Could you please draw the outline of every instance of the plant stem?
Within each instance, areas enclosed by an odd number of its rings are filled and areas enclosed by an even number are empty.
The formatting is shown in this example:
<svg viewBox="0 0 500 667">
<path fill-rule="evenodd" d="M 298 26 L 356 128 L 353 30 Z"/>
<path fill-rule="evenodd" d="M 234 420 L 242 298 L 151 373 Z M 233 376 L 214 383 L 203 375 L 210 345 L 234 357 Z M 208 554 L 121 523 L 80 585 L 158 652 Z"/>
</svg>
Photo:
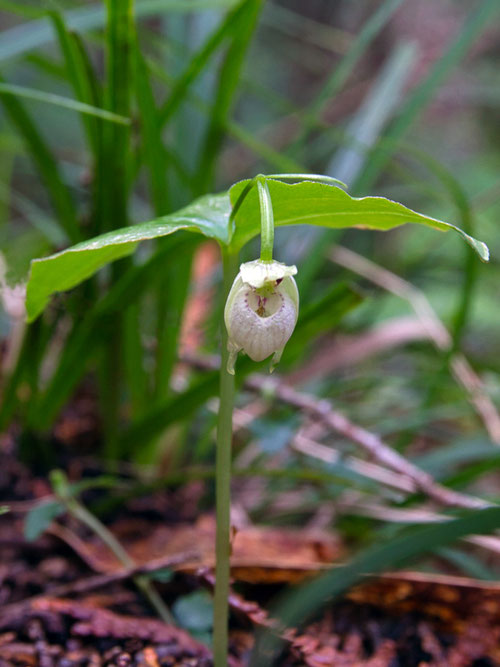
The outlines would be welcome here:
<svg viewBox="0 0 500 667">
<path fill-rule="evenodd" d="M 274 234 L 274 218 L 271 198 L 268 186 L 264 177 L 257 179 L 257 185 L 259 198 L 261 217 L 261 247 L 260 260 L 270 262 L 273 258 Z"/>
<path fill-rule="evenodd" d="M 220 375 L 220 400 L 217 429 L 216 456 L 216 575 L 214 602 L 214 619 L 213 642 L 214 667 L 227 667 L 228 645 L 228 606 L 230 567 L 230 494 L 231 469 L 232 417 L 235 391 L 234 376 L 227 372 L 227 363 L 229 354 L 227 348 L 227 332 L 222 318 L 222 345 Z M 225 296 L 229 293 L 238 265 L 238 255 L 223 249 L 223 283 Z"/>
<path fill-rule="evenodd" d="M 96 534 L 106 545 L 110 549 L 125 568 L 134 568 L 136 564 L 112 533 L 108 530 L 106 526 L 82 504 L 75 497 L 70 495 L 64 490 L 67 485 L 64 479 L 64 485 L 58 489 L 54 485 L 54 489 L 59 500 L 63 503 L 70 514 L 80 521 Z M 139 588 L 163 621 L 170 625 L 175 624 L 173 618 L 165 604 L 150 580 L 146 575 L 137 575 L 133 577 L 134 584 Z"/>
<path fill-rule="evenodd" d="M 99 140 L 100 150 L 96 168 L 96 232 L 100 233 L 128 225 L 128 205 L 129 157 L 131 149 L 131 129 L 128 125 L 102 124 Z M 103 102 L 105 110 L 128 118 L 131 108 L 132 85 L 131 56 L 135 43 L 134 0 L 106 0 L 107 15 L 106 28 L 106 79 Z M 122 457 L 118 442 L 121 400 L 120 389 L 128 379 L 124 368 L 126 318 L 123 311 L 112 318 L 113 335 L 104 341 L 104 355 L 100 380 L 102 401 L 102 420 L 108 459 L 118 459 Z M 113 263 L 111 270 L 111 283 L 116 284 L 129 266 L 128 259 Z M 138 358 L 143 352 L 134 345 L 133 351 Z M 125 352 L 130 355 L 130 349 Z"/>
</svg>

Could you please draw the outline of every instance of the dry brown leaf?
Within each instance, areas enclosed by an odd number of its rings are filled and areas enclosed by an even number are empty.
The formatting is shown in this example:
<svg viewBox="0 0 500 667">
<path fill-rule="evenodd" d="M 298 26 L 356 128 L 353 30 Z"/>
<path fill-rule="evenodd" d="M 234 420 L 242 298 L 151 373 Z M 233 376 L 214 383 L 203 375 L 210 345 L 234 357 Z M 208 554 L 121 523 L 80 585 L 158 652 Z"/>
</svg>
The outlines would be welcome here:
<svg viewBox="0 0 500 667">
<path fill-rule="evenodd" d="M 417 611 L 444 623 L 450 631 L 461 632 L 471 620 L 475 621 L 479 618 L 491 626 L 500 626 L 500 583 L 479 581 L 471 578 L 414 572 L 400 572 L 386 575 L 359 585 L 347 593 L 346 597 L 360 604 L 368 604 L 383 608 L 393 613 Z"/>
<path fill-rule="evenodd" d="M 232 545 L 231 568 L 232 576 L 238 580 L 253 583 L 272 583 L 297 581 L 338 561 L 341 554 L 340 542 L 333 534 L 324 532 L 260 527 L 248 527 L 236 532 Z M 192 525 L 185 524 L 172 527 L 153 525 L 145 529 L 144 521 L 134 520 L 123 521 L 114 525 L 112 529 L 117 538 L 138 565 L 161 557 L 195 551 L 201 556 L 196 561 L 185 563 L 178 567 L 180 571 L 193 572 L 202 567 L 214 567 L 215 519 L 207 514 Z M 113 572 L 123 567 L 105 545 L 94 538 L 84 541 L 67 535 L 66 531 L 57 529 L 58 536 L 69 544 L 96 572 Z"/>
</svg>

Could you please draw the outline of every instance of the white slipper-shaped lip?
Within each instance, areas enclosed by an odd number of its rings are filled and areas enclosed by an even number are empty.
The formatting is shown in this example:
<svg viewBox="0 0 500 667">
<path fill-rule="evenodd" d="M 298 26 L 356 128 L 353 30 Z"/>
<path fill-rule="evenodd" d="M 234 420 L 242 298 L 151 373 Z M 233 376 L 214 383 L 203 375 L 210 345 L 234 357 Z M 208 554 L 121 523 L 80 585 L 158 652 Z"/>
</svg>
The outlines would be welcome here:
<svg viewBox="0 0 500 667">
<path fill-rule="evenodd" d="M 239 273 L 234 282 L 227 300 L 225 310 L 225 322 L 228 333 L 228 347 L 230 354 L 228 369 L 229 373 L 234 373 L 234 363 L 239 350 L 243 350 L 253 361 L 261 361 L 273 354 L 273 364 L 277 363 L 287 342 L 292 334 L 297 320 L 299 300 L 297 287 L 293 276 L 296 272 L 296 266 L 289 267 L 278 262 L 264 262 L 257 260 L 241 265 Z"/>
</svg>

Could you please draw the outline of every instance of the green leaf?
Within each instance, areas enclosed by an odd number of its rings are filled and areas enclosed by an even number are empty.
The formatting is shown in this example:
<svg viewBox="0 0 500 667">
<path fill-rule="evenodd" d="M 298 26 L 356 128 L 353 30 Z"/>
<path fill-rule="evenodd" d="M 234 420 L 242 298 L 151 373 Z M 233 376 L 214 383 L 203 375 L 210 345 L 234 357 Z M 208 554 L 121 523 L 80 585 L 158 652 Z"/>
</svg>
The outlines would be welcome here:
<svg viewBox="0 0 500 667">
<path fill-rule="evenodd" d="M 187 628 L 187 630 L 200 632 L 210 630 L 213 623 L 213 604 L 211 596 L 205 591 L 196 591 L 177 599 L 173 606 L 172 610 L 181 627 Z"/>
<path fill-rule="evenodd" d="M 147 66 L 145 59 L 137 45 L 134 51 L 134 77 L 135 95 L 137 100 L 140 116 L 140 131 L 142 142 L 143 158 L 149 173 L 151 196 L 155 215 L 162 215 L 170 209 L 166 177 L 168 161 L 161 135 L 161 125 Z"/>
<path fill-rule="evenodd" d="M 69 289 L 77 285 L 108 263 L 131 254 L 136 247 L 138 242 L 166 236 L 180 230 L 194 231 L 224 243 L 228 242 L 229 198 L 224 195 L 207 195 L 196 200 L 188 206 L 175 213 L 152 221 L 134 225 L 103 234 L 91 240 L 80 243 L 50 257 L 34 260 L 31 264 L 26 303 L 28 321 L 32 321 L 44 310 L 52 293 Z"/>
<path fill-rule="evenodd" d="M 165 568 L 163 569 L 157 570 L 153 572 L 141 575 L 150 580 L 155 581 L 161 583 L 169 583 L 173 578 L 175 573 L 173 569 Z"/>
<path fill-rule="evenodd" d="M 76 98 L 81 102 L 99 107 L 100 91 L 100 85 L 95 75 L 89 58 L 83 43 L 77 34 L 70 31 L 66 25 L 62 14 L 56 11 L 50 11 L 49 15 L 59 42 L 65 65 L 65 71 L 74 91 Z M 94 154 L 97 158 L 99 145 L 99 126 L 95 118 L 82 115 L 82 121 Z"/>
<path fill-rule="evenodd" d="M 223 139 L 227 120 L 230 116 L 231 109 L 235 102 L 235 97 L 241 81 L 241 72 L 249 45 L 254 32 L 258 17 L 263 4 L 262 0 L 246 0 L 241 7 L 243 12 L 238 18 L 238 22 L 234 29 L 234 36 L 221 64 L 214 101 L 206 133 L 204 138 L 197 170 L 197 180 L 199 188 L 203 192 L 209 190 L 213 181 L 213 175 L 216 162 Z"/>
<path fill-rule="evenodd" d="M 33 260 L 31 264 L 26 300 L 28 321 L 34 320 L 47 304 L 50 296 L 55 292 L 70 289 L 89 277 L 105 264 L 128 255 L 134 250 L 137 244 L 132 242 L 111 244 L 107 238 L 115 235 L 110 233 L 88 242 L 81 243 L 46 259 Z"/>
<path fill-rule="evenodd" d="M 33 9 L 32 15 L 41 17 L 2 31 L 0 38 L 0 62 L 18 56 L 52 42 L 53 34 L 49 23 L 45 16 L 46 10 L 39 10 Z M 214 9 L 229 9 L 235 4 L 235 0 L 142 0 L 137 3 L 136 12 L 137 17 L 147 17 L 157 14 L 162 15 L 168 12 L 184 13 Z M 106 23 L 106 8 L 104 4 L 96 2 L 83 7 L 79 7 L 65 11 L 63 15 L 69 29 L 81 31 L 87 31 L 100 28 Z M 4 0 L 2 4 L 8 5 Z"/>
<path fill-rule="evenodd" d="M 489 261 L 489 252 L 487 246 L 453 225 L 416 212 L 399 203 L 380 197 L 373 196 L 360 198 L 353 197 L 338 187 L 317 182 L 304 181 L 294 184 L 287 184 L 280 181 L 269 179 L 268 183 L 273 205 L 274 219 L 276 226 L 307 224 L 335 229 L 353 227 L 385 231 L 407 223 L 416 223 L 444 231 L 452 229 L 460 234 L 474 249 L 483 261 Z M 236 251 L 260 232 L 260 212 L 257 188 L 252 188 L 242 203 L 235 217 L 235 227 L 230 243 Z M 230 197 L 233 207 L 251 180 L 244 180 L 233 185 L 230 190 Z"/>
<path fill-rule="evenodd" d="M 82 238 L 77 222 L 76 210 L 71 194 L 62 179 L 57 159 L 30 116 L 18 98 L 9 94 L 0 94 L 0 100 L 12 124 L 16 127 L 26 146 L 27 151 L 34 163 L 48 191 L 60 224 L 72 242 L 77 242 Z M 5 83 L 0 74 L 0 83 Z"/>
<path fill-rule="evenodd" d="M 22 86 L 0 82 L 0 94 L 9 95 L 26 98 L 55 105 L 77 112 L 100 118 L 107 121 L 128 126 L 131 122 L 129 118 L 94 106 L 83 102 L 40 90 L 29 88 Z"/>
<path fill-rule="evenodd" d="M 27 307 L 28 321 L 35 319 L 43 310 L 54 292 L 70 289 L 89 277 L 105 264 L 130 254 L 140 241 L 162 237 L 182 229 L 199 232 L 224 244 L 230 243 L 234 251 L 238 250 L 260 232 L 260 210 L 257 189 L 252 187 L 239 207 L 235 217 L 233 235 L 229 237 L 230 202 L 227 194 L 205 195 L 179 211 L 155 220 L 119 229 L 78 244 L 53 256 L 32 262 L 27 291 Z M 275 225 L 311 224 L 331 228 L 355 227 L 378 230 L 387 230 L 410 222 L 445 231 L 452 229 L 461 235 L 476 251 L 483 261 L 489 261 L 489 252 L 487 246 L 453 225 L 413 211 L 399 203 L 380 197 L 354 198 L 338 187 L 318 182 L 305 181 L 290 185 L 270 178 L 268 182 L 273 205 Z M 234 206 L 251 181 L 246 180 L 236 183 L 230 190 L 230 200 Z"/>
<path fill-rule="evenodd" d="M 42 534 L 55 518 L 66 512 L 64 507 L 59 501 L 47 501 L 36 506 L 27 514 L 24 525 L 24 535 L 26 540 L 30 541 L 34 541 Z"/>
<path fill-rule="evenodd" d="M 160 123 L 163 125 L 169 120 L 185 99 L 187 90 L 206 67 L 214 53 L 225 39 L 233 33 L 235 24 L 245 8 L 246 1 L 236 4 L 212 34 L 210 34 L 206 41 L 190 60 L 185 70 L 175 82 L 164 105 L 159 113 Z"/>
<path fill-rule="evenodd" d="M 499 11 L 500 6 L 497 0 L 483 0 L 472 8 L 463 22 L 462 28 L 456 37 L 446 49 L 442 56 L 437 59 L 425 78 L 413 90 L 405 99 L 401 105 L 398 116 L 386 134 L 384 140 L 376 150 L 372 153 L 364 171 L 356 183 L 356 187 L 363 191 L 371 188 L 375 180 L 387 163 L 391 155 L 415 119 L 429 103 L 435 93 L 443 84 L 446 78 L 457 64 L 464 56 L 471 45 L 488 23 L 494 22 L 494 15 Z"/>
</svg>

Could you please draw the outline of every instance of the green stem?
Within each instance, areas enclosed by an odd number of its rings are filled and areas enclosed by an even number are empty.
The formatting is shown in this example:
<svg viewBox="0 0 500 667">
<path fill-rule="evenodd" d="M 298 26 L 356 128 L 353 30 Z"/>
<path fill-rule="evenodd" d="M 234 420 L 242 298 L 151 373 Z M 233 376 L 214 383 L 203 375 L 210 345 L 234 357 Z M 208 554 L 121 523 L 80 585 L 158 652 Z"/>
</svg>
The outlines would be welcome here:
<svg viewBox="0 0 500 667">
<path fill-rule="evenodd" d="M 234 378 L 227 370 L 228 353 L 227 342 L 228 337 L 224 322 L 222 319 L 222 343 L 220 377 L 220 403 L 218 417 L 216 451 L 216 575 L 214 602 L 214 619 L 213 642 L 214 667 L 227 667 L 228 645 L 228 606 L 230 567 L 230 496 L 231 468 L 232 417 L 235 391 Z M 237 254 L 223 250 L 223 262 L 224 292 L 227 297 L 238 267 L 238 258 Z"/>
<path fill-rule="evenodd" d="M 131 568 L 137 565 L 114 536 L 99 520 L 74 498 L 72 498 L 66 501 L 67 508 L 70 513 L 96 533 L 120 561 L 124 567 Z M 169 611 L 151 581 L 144 574 L 133 577 L 134 583 L 150 602 L 151 606 L 155 609 L 159 616 L 166 624 L 173 625 L 174 621 Z"/>
<path fill-rule="evenodd" d="M 103 541 L 125 568 L 133 568 L 136 564 L 116 538 L 98 518 L 93 514 L 76 498 L 70 494 L 67 479 L 61 471 L 53 471 L 51 478 L 55 493 L 57 497 L 71 515 L 85 525 Z M 133 578 L 134 583 L 149 601 L 160 617 L 166 624 L 175 625 L 174 620 L 165 604 L 150 580 L 144 575 L 138 575 Z"/>
<path fill-rule="evenodd" d="M 282 173 L 266 175 L 259 174 L 249 181 L 241 192 L 232 209 L 230 216 L 230 228 L 233 232 L 235 218 L 244 201 L 254 186 L 257 186 L 261 213 L 261 261 L 272 261 L 273 257 L 274 233 L 274 219 L 273 215 L 272 202 L 267 182 L 268 179 L 289 181 L 302 180 L 306 180 L 324 183 L 330 185 L 342 186 L 347 189 L 347 185 L 341 181 L 335 178 L 323 175 L 299 173 Z"/>
<path fill-rule="evenodd" d="M 270 262 L 273 258 L 274 236 L 274 218 L 271 198 L 268 186 L 264 176 L 257 179 L 257 185 L 259 198 L 261 218 L 261 247 L 260 260 Z"/>
<path fill-rule="evenodd" d="M 101 130 L 98 140 L 100 148 L 96 168 L 95 184 L 97 189 L 96 196 L 95 227 L 98 234 L 128 225 L 129 170 L 132 132 L 129 126 L 112 123 L 101 123 Z M 104 88 L 104 109 L 128 118 L 131 108 L 132 84 L 131 54 L 135 43 L 134 0 L 106 0 L 107 15 L 106 28 L 106 84 Z M 125 385 L 129 389 L 123 360 L 125 352 L 125 316 L 122 311 L 113 318 L 113 336 L 104 341 L 103 349 L 105 356 L 101 371 L 102 413 L 103 428 L 106 440 L 106 455 L 112 459 L 118 459 L 123 456 L 118 444 L 121 398 L 119 388 Z M 127 258 L 113 264 L 111 270 L 111 283 L 116 285 L 129 265 Z M 134 353 L 138 358 L 143 352 L 134 345 Z"/>
</svg>

